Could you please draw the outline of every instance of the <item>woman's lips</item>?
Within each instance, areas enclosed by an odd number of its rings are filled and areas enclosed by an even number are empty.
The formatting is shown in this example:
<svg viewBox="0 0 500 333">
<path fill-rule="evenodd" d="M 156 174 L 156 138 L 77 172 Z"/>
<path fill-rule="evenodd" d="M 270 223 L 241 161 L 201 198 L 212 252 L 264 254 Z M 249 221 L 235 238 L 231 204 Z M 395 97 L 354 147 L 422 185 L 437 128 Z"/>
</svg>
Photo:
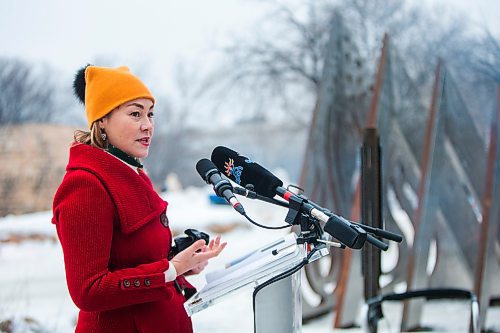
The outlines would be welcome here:
<svg viewBox="0 0 500 333">
<path fill-rule="evenodd" d="M 146 138 L 142 138 L 138 140 L 137 141 L 143 145 L 147 147 L 149 146 L 151 141 L 149 137 L 144 137 Z"/>
</svg>

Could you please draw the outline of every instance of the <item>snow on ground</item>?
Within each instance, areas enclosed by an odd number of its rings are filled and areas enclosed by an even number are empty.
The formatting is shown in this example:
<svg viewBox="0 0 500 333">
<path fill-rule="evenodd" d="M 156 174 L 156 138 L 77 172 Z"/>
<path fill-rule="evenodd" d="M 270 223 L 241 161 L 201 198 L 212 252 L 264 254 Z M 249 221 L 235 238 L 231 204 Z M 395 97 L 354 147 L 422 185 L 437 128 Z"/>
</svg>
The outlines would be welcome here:
<svg viewBox="0 0 500 333">
<path fill-rule="evenodd" d="M 55 227 L 50 223 L 51 211 L 18 216 L 10 216 L 0 219 L 0 319 L 11 318 L 19 320 L 28 317 L 40 322 L 47 332 L 58 333 L 73 332 L 77 311 L 70 298 L 66 286 L 62 252 L 59 244 L 55 238 Z M 221 225 L 235 224 L 237 227 L 223 235 L 223 239 L 228 241 L 228 246 L 221 255 L 210 262 L 207 271 L 219 268 L 226 262 L 278 238 L 289 230 L 265 230 L 253 226 L 228 206 L 210 205 L 208 197 L 212 190 L 208 187 L 201 189 L 187 189 L 183 191 L 169 193 L 164 197 L 169 203 L 168 211 L 171 228 L 180 231 L 192 227 L 202 230 L 207 230 L 216 224 Z M 222 333 L 231 332 L 253 332 L 252 288 L 248 287 L 233 293 L 217 303 L 204 310 L 193 315 L 192 319 L 196 333 Z M 431 325 L 441 331 L 453 332 L 467 331 L 468 317 L 467 303 L 444 303 L 438 302 L 424 307 L 424 318 L 431 318 L 423 323 Z M 248 214 L 259 223 L 273 225 L 282 225 L 286 213 L 286 209 L 243 198 L 241 200 Z M 382 324 L 380 332 L 397 332 L 401 309 L 399 305 L 384 306 L 385 313 L 389 319 Z M 334 315 L 330 314 L 303 325 L 302 332 L 306 333 L 321 332 L 335 332 L 331 329 Z M 33 234 L 43 235 L 46 239 L 28 240 L 20 242 L 1 243 L 4 240 L 14 235 L 27 237 Z M 205 284 L 204 275 L 189 278 L 194 285 L 201 287 Z M 336 330 L 336 332 L 359 333 L 361 329 Z M 488 318 L 500 318 L 500 312 L 496 310 Z M 21 328 L 15 332 L 31 332 Z"/>
</svg>

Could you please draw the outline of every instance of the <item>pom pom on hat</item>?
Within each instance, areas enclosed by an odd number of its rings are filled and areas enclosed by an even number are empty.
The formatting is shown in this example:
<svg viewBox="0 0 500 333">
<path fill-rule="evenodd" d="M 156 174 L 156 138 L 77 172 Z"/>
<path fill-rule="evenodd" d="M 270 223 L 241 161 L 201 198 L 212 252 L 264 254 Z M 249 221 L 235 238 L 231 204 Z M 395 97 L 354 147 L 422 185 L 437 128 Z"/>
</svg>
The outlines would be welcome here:
<svg viewBox="0 0 500 333">
<path fill-rule="evenodd" d="M 153 95 L 140 79 L 131 73 L 127 67 L 110 68 L 87 65 L 79 70 L 76 74 L 73 85 L 75 94 L 84 104 L 89 127 L 90 129 L 93 122 L 100 119 L 122 104 L 129 101 L 140 98 L 147 98 L 155 102 Z"/>
<path fill-rule="evenodd" d="M 85 90 L 86 86 L 85 77 L 85 71 L 88 66 L 92 65 L 88 64 L 87 65 L 79 69 L 75 75 L 73 83 L 73 91 L 75 95 L 82 104 L 85 104 Z"/>
</svg>

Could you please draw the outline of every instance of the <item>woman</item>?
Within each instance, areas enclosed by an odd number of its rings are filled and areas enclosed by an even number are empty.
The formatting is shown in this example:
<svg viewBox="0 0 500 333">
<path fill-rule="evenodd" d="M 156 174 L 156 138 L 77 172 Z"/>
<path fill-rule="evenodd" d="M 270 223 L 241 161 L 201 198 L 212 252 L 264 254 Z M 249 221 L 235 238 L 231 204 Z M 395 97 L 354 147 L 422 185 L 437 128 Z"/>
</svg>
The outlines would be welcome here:
<svg viewBox="0 0 500 333">
<path fill-rule="evenodd" d="M 196 274 L 202 271 L 209 259 L 218 255 L 225 247 L 218 237 L 207 246 L 201 239 L 168 261 L 172 238 L 166 213 L 167 203 L 158 196 L 139 159 L 147 157 L 154 131 L 153 110 L 155 99 L 145 85 L 125 67 L 113 68 L 87 66 L 77 73 L 74 83 L 75 92 L 84 104 L 90 132 L 75 131 L 75 141 L 71 147 L 67 172 L 54 198 L 52 222 L 56 225 L 57 231 L 63 250 L 68 288 L 73 301 L 80 310 L 75 332 L 192 332 L 192 324 L 183 307 L 185 299 L 184 292 L 193 287 L 184 279 L 183 274 Z"/>
</svg>

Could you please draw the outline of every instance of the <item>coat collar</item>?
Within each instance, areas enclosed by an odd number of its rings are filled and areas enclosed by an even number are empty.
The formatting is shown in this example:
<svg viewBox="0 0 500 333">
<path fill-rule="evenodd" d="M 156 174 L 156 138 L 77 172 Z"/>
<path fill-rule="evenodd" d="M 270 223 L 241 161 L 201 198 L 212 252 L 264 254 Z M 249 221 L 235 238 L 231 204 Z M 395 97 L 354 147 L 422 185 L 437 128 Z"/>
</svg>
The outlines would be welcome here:
<svg viewBox="0 0 500 333">
<path fill-rule="evenodd" d="M 85 144 L 74 144 L 70 149 L 70 156 L 67 171 L 76 170 L 85 170 L 95 175 L 106 188 L 115 204 L 123 233 L 131 233 L 153 219 L 159 219 L 161 214 L 165 211 L 168 203 L 160 198 L 154 189 L 149 177 L 141 170 L 137 173 L 127 165 L 113 156 L 102 150 Z"/>
</svg>

